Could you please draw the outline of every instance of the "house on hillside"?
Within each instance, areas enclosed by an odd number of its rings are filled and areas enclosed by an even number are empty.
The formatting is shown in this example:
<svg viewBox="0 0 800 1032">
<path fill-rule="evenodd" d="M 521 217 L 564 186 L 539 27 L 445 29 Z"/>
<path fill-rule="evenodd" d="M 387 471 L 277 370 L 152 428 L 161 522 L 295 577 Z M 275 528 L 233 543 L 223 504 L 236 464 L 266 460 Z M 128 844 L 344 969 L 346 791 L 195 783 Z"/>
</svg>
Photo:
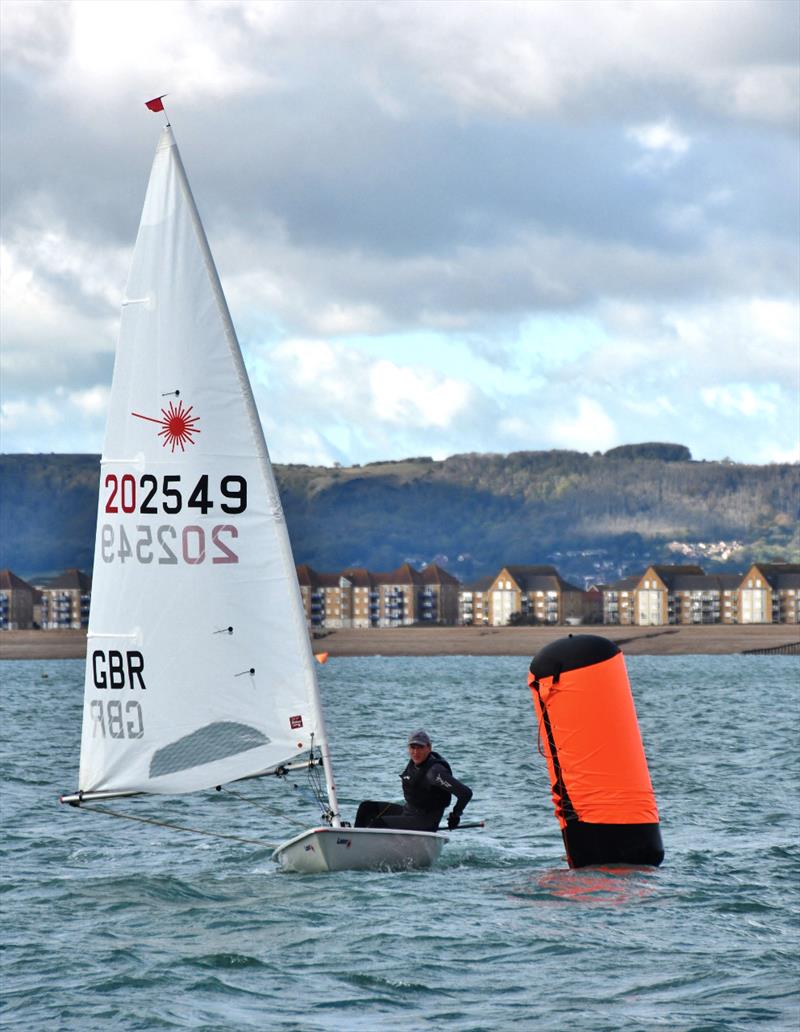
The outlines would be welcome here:
<svg viewBox="0 0 800 1032">
<path fill-rule="evenodd" d="M 565 581 L 553 566 L 543 565 L 511 565 L 503 568 L 492 581 L 489 590 L 489 624 L 493 626 L 505 626 L 511 622 L 512 615 L 520 614 L 519 618 L 533 623 L 554 624 L 566 623 L 568 619 L 582 620 L 584 613 L 584 590 Z"/>
<path fill-rule="evenodd" d="M 8 569 L 2 569 L 0 573 L 0 630 L 8 630 L 29 629 L 34 626 L 34 605 L 37 600 L 38 592 L 33 586 Z"/>
<path fill-rule="evenodd" d="M 493 576 L 485 576 L 461 588 L 459 592 L 459 606 L 458 623 L 467 626 L 483 626 L 489 624 L 489 590 L 494 580 Z"/>
<path fill-rule="evenodd" d="M 800 624 L 800 564 L 776 563 L 757 563 L 750 568 L 741 580 L 738 592 L 738 623 L 775 623 Z"/>
<path fill-rule="evenodd" d="M 58 577 L 44 584 L 37 586 L 41 592 L 41 627 L 47 629 L 78 629 L 88 627 L 91 596 L 91 577 L 76 568 L 67 570 Z"/>
</svg>

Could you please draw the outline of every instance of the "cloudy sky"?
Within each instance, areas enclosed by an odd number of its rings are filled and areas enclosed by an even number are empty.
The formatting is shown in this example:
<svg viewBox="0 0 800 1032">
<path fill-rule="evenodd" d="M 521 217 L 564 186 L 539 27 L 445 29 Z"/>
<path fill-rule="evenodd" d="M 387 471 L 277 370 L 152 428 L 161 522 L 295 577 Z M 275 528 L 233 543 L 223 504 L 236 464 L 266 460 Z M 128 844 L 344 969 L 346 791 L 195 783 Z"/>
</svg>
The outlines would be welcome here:
<svg viewBox="0 0 800 1032">
<path fill-rule="evenodd" d="M 3 0 L 2 9 L 2 451 L 100 452 L 123 288 L 161 118 L 142 102 L 163 93 L 233 314 L 274 461 L 332 464 L 462 452 L 567 448 L 592 451 L 650 439 L 687 444 L 695 457 L 760 463 L 798 460 L 799 229 L 798 224 L 798 39 L 800 7 L 796 0 L 496 2 L 243 2 Z"/>
</svg>

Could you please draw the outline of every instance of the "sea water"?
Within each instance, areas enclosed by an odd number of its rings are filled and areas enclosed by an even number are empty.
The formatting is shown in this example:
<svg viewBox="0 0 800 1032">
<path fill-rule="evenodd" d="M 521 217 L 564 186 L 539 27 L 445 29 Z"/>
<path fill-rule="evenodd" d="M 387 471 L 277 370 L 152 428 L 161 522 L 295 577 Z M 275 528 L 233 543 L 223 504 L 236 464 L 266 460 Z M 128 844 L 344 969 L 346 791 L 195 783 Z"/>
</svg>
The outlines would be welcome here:
<svg viewBox="0 0 800 1032">
<path fill-rule="evenodd" d="M 276 870 L 268 847 L 215 838 L 58 806 L 57 795 L 76 788 L 84 667 L 81 661 L 2 663 L 3 955 L 2 1027 L 31 1030 L 297 1030 L 303 1032 L 574 1030 L 796 1030 L 800 1021 L 798 998 L 798 662 L 791 657 L 631 657 L 627 662 L 659 809 L 666 857 L 661 869 L 567 869 L 537 737 L 524 659 L 471 657 L 333 659 L 319 670 L 343 811 L 351 817 L 359 798 L 399 798 L 407 733 L 422 725 L 475 795 L 464 819 L 485 818 L 485 830 L 456 830 L 435 869 L 300 876 Z M 233 787 L 259 805 L 213 791 L 183 798 L 120 800 L 108 808 L 185 826 L 273 844 L 319 821 L 303 777 L 286 785 L 270 778 Z"/>
</svg>

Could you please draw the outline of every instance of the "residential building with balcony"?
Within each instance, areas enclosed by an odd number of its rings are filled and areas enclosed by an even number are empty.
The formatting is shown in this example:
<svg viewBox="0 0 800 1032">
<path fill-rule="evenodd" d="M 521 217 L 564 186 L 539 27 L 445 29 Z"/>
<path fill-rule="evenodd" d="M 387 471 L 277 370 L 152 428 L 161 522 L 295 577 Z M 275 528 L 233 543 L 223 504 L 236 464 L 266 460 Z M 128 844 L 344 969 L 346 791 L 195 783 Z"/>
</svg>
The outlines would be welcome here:
<svg viewBox="0 0 800 1032">
<path fill-rule="evenodd" d="M 800 623 L 800 564 L 756 564 L 745 574 L 707 574 L 697 565 L 651 565 L 643 573 L 585 591 L 563 579 L 554 566 L 507 565 L 499 573 L 462 586 L 457 579 L 433 563 L 419 572 L 406 562 L 394 571 L 376 574 L 364 568 L 350 568 L 338 573 L 319 573 L 306 564 L 296 567 L 309 629 L 393 627 L 423 625 L 505 626 L 517 618 L 527 623 L 556 624 L 598 623 L 641 626 L 754 623 Z M 43 626 L 75 626 L 73 614 L 58 622 L 58 606 L 67 607 L 64 598 L 53 599 L 54 585 L 50 585 L 42 604 Z"/>
<path fill-rule="evenodd" d="M 378 616 L 378 626 L 385 627 L 412 626 L 418 619 L 418 593 L 423 583 L 421 574 L 413 569 L 409 563 L 405 563 L 390 573 L 373 573 L 379 603 Z"/>
<path fill-rule="evenodd" d="M 0 573 L 0 630 L 8 630 L 29 629 L 34 626 L 34 606 L 37 600 L 38 590 L 8 569 L 2 569 Z"/>
<path fill-rule="evenodd" d="M 37 586 L 41 592 L 41 627 L 47 629 L 78 629 L 88 627 L 91 596 L 91 577 L 76 568 L 72 568 L 45 584 Z"/>
<path fill-rule="evenodd" d="M 396 570 L 385 573 L 374 573 L 362 568 L 351 568 L 338 573 L 319 573 L 305 563 L 297 566 L 297 575 L 308 625 L 311 629 L 358 628 L 406 626 L 417 623 L 455 624 L 458 614 L 460 582 L 436 564 L 431 564 L 422 571 L 417 571 L 406 562 Z"/>
<path fill-rule="evenodd" d="M 757 563 L 750 568 L 741 580 L 738 592 L 738 623 L 775 623 L 800 624 L 800 564 Z"/>
<path fill-rule="evenodd" d="M 494 580 L 493 576 L 485 576 L 460 589 L 459 594 L 459 606 L 458 623 L 467 626 L 484 626 L 489 624 L 489 590 Z"/>
<path fill-rule="evenodd" d="M 310 629 L 333 628 L 345 628 L 353 626 L 353 602 L 354 586 L 352 581 L 344 574 L 319 573 L 305 563 L 296 568 L 307 622 Z"/>
<path fill-rule="evenodd" d="M 680 574 L 671 579 L 667 607 L 672 618 L 670 622 L 676 624 L 703 624 L 734 623 L 736 616 L 735 600 L 741 577 L 737 574 L 712 575 Z"/>
<path fill-rule="evenodd" d="M 434 563 L 426 566 L 421 572 L 422 583 L 418 590 L 417 600 L 418 606 L 417 610 L 419 622 L 425 624 L 456 625 L 459 615 L 461 585 L 459 580 Z"/>
<path fill-rule="evenodd" d="M 562 579 L 555 567 L 545 565 L 511 565 L 503 568 L 492 581 L 489 590 L 489 625 L 494 626 L 506 626 L 511 620 L 512 614 L 519 614 L 522 619 L 535 623 L 550 624 L 561 624 L 570 619 L 581 620 L 585 612 L 584 590 Z"/>
<path fill-rule="evenodd" d="M 599 586 L 603 597 L 603 623 L 611 625 L 633 625 L 635 590 L 639 577 L 626 577 L 612 584 Z"/>
<path fill-rule="evenodd" d="M 719 574 L 718 578 L 720 586 L 720 622 L 726 624 L 733 624 L 738 623 L 738 602 L 741 574 Z"/>
<path fill-rule="evenodd" d="M 676 614 L 676 598 L 673 588 L 677 577 L 696 576 L 704 577 L 704 571 L 694 563 L 685 565 L 657 565 L 649 566 L 637 582 L 634 591 L 633 623 L 643 626 L 655 626 L 679 623 Z"/>
<path fill-rule="evenodd" d="M 346 577 L 352 586 L 352 628 L 365 629 L 379 626 L 380 614 L 380 593 L 372 575 L 366 568 L 351 568 L 344 570 L 342 576 Z"/>
</svg>

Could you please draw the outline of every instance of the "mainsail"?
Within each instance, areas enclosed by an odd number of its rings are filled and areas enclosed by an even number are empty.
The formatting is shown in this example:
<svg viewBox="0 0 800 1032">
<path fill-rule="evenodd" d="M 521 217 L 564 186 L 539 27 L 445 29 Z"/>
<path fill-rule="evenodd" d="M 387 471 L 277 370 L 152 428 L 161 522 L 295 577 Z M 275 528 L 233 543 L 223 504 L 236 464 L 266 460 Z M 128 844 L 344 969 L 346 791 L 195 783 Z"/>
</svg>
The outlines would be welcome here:
<svg viewBox="0 0 800 1032">
<path fill-rule="evenodd" d="M 243 778 L 294 760 L 314 747 L 327 759 L 327 744 L 319 705 L 314 662 L 284 518 L 259 419 L 227 306 L 170 126 L 162 130 L 151 173 L 124 301 L 102 462 L 86 674 L 79 785 L 82 794 L 183 793 Z"/>
</svg>

